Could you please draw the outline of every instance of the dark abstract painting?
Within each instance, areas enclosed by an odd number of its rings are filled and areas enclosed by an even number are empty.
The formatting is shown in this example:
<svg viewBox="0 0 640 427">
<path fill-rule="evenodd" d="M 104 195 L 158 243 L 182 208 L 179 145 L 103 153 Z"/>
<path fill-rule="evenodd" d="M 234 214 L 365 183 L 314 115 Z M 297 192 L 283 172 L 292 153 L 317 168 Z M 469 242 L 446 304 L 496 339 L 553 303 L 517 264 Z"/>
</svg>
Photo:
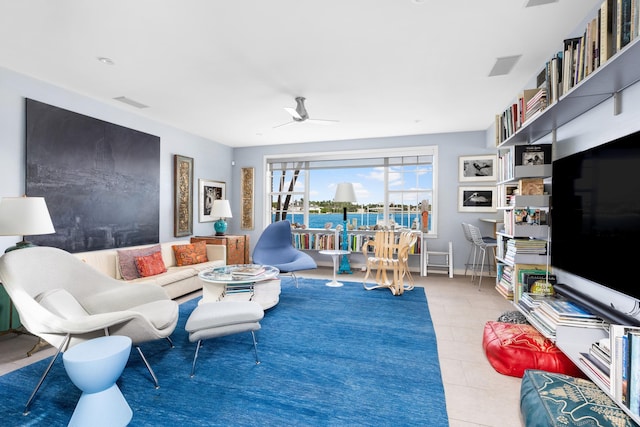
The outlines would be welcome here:
<svg viewBox="0 0 640 427">
<path fill-rule="evenodd" d="M 34 244 L 57 247 L 72 252 L 78 252 L 159 242 L 159 206 L 160 138 L 155 136 L 32 100 L 26 99 L 26 195 L 45 197 L 56 232 L 56 234 L 28 237 Z"/>
</svg>

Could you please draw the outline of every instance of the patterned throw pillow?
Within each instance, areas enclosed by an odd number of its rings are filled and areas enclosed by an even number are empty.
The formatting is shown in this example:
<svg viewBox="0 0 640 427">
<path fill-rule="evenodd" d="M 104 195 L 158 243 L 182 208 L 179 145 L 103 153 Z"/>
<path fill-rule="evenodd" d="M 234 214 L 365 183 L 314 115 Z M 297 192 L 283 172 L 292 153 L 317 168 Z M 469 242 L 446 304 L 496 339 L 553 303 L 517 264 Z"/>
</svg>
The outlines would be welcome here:
<svg viewBox="0 0 640 427">
<path fill-rule="evenodd" d="M 200 241 L 191 244 L 179 245 L 174 245 L 172 246 L 176 260 L 176 266 L 182 266 L 202 263 L 208 261 L 206 249 L 206 241 Z"/>
<path fill-rule="evenodd" d="M 138 272 L 141 277 L 147 277 L 163 273 L 167 271 L 166 267 L 162 258 L 161 252 L 156 252 L 150 255 L 135 257 L 135 261 Z"/>
<path fill-rule="evenodd" d="M 133 280 L 140 277 L 135 261 L 135 257 L 151 255 L 152 254 L 161 251 L 161 246 L 159 244 L 146 248 L 123 250 L 117 250 L 118 264 L 120 270 L 120 274 L 124 280 Z"/>
</svg>

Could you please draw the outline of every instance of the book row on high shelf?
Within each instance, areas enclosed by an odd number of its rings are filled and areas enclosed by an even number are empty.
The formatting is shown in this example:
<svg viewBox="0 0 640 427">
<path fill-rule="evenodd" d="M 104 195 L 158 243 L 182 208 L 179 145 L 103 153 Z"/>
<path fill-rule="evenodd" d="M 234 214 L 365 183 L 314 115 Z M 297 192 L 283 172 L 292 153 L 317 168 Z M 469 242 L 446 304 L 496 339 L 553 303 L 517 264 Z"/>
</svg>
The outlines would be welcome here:
<svg viewBox="0 0 640 427">
<path fill-rule="evenodd" d="M 611 395 L 628 409 L 630 413 L 640 417 L 640 328 L 617 325 L 608 325 L 609 336 L 593 342 L 588 351 L 580 352 L 580 362 L 609 389 Z"/>
<path fill-rule="evenodd" d="M 309 250 L 325 250 L 336 249 L 335 241 L 336 239 L 336 232 L 321 233 L 311 232 L 294 232 L 292 235 L 292 242 L 294 247 L 298 249 Z M 348 250 L 355 252 L 361 251 L 364 244 L 368 241 L 374 239 L 374 234 L 347 233 L 348 243 Z M 416 243 L 410 248 L 409 254 L 419 254 L 421 249 L 421 239 L 417 239 Z M 341 231 L 338 235 L 338 249 L 342 249 L 342 244 L 343 234 Z"/>
<path fill-rule="evenodd" d="M 582 34 L 578 37 L 564 39 L 562 48 L 548 60 L 536 79 L 536 87 L 524 90 L 517 96 L 517 100 L 500 114 L 496 114 L 496 145 L 499 145 L 509 138 L 527 122 L 556 102 L 565 94 L 604 64 L 616 53 L 621 50 L 639 35 L 640 0 L 604 0 L 595 15 L 588 20 Z"/>
</svg>

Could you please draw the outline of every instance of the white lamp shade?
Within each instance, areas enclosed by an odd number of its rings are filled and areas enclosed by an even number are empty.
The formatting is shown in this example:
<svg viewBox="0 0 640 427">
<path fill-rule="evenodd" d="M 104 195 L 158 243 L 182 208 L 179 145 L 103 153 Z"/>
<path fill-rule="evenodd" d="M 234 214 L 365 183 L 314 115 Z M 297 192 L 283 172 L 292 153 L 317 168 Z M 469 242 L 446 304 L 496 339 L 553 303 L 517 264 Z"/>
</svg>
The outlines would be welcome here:
<svg viewBox="0 0 640 427">
<path fill-rule="evenodd" d="M 213 204 L 211 213 L 211 217 L 218 218 L 231 218 L 232 214 L 229 202 L 228 200 L 221 199 L 213 200 Z"/>
<path fill-rule="evenodd" d="M 19 236 L 32 235 L 51 234 L 55 232 L 47 206 L 43 197 L 4 197 L 0 202 L 0 235 L 7 236 Z"/>
<path fill-rule="evenodd" d="M 337 186 L 335 195 L 334 202 L 352 202 L 352 203 L 357 201 L 354 188 L 352 183 L 339 183 Z"/>
</svg>

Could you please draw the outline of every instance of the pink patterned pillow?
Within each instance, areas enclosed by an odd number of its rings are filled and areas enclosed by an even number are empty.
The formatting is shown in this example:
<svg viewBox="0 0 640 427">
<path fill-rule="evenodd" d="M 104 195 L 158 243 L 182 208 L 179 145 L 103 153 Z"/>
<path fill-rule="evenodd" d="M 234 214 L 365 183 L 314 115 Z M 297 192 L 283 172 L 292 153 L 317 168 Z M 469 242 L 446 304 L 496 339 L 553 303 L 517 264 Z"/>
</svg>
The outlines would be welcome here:
<svg viewBox="0 0 640 427">
<path fill-rule="evenodd" d="M 158 244 L 153 246 L 139 249 L 117 250 L 118 259 L 118 263 L 121 275 L 124 280 L 133 280 L 140 277 L 135 261 L 135 257 L 151 255 L 151 254 L 162 251 L 159 244 Z"/>
<path fill-rule="evenodd" d="M 167 271 L 166 267 L 162 258 L 161 252 L 156 252 L 150 255 L 135 257 L 135 261 L 137 269 L 141 277 L 147 277 L 157 275 L 163 273 Z"/>
</svg>

